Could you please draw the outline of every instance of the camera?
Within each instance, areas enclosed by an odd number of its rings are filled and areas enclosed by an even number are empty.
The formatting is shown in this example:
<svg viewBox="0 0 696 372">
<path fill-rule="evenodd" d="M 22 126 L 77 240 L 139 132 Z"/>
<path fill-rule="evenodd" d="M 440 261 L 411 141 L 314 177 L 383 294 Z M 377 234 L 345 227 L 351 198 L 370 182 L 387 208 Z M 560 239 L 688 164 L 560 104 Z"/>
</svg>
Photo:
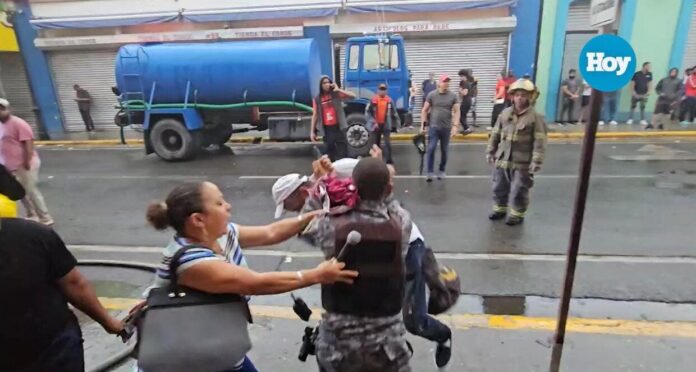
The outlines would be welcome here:
<svg viewBox="0 0 696 372">
<path fill-rule="evenodd" d="M 306 362 L 308 355 L 316 355 L 316 350 L 315 345 L 318 334 L 318 327 L 313 328 L 311 327 L 305 327 L 304 332 L 302 339 L 302 343 L 298 357 L 299 361 Z"/>
</svg>

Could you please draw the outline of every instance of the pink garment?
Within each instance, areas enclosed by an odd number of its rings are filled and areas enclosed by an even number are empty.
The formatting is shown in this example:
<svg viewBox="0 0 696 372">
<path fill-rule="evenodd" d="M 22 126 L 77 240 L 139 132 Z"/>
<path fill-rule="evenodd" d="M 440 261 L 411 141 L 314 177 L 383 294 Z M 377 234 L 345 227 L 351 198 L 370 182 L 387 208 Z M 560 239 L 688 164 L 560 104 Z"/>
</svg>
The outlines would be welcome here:
<svg viewBox="0 0 696 372">
<path fill-rule="evenodd" d="M 34 139 L 34 134 L 29 124 L 24 120 L 12 114 L 7 121 L 1 124 L 3 129 L 2 138 L 2 142 L 0 146 L 3 160 L 5 166 L 9 171 L 14 172 L 23 165 L 24 157 L 24 151 L 22 142 Z M 38 155 L 35 150 L 31 162 L 31 168 L 39 167 L 40 163 Z"/>
<path fill-rule="evenodd" d="M 356 206 L 359 200 L 359 198 L 356 187 L 353 184 L 352 179 L 348 178 L 343 179 L 339 179 L 333 176 L 329 176 L 323 178 L 318 186 L 318 190 L 323 188 L 330 202 L 330 208 L 333 208 L 341 206 L 352 208 Z"/>
</svg>

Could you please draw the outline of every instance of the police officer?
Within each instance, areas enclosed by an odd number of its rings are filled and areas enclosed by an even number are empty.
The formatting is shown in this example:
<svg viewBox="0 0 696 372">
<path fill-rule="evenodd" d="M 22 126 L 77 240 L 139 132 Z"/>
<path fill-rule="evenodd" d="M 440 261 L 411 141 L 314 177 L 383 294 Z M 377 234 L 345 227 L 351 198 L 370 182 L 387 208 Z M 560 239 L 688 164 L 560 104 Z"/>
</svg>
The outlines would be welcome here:
<svg viewBox="0 0 696 372">
<path fill-rule="evenodd" d="M 529 191 L 534 182 L 533 175 L 540 171 L 543 162 L 547 136 L 547 127 L 542 117 L 536 113 L 530 102 L 535 93 L 536 89 L 531 80 L 521 79 L 510 85 L 509 92 L 514 104 L 501 113 L 492 131 L 488 144 L 486 157 L 488 162 L 495 165 L 492 177 L 494 206 L 492 212 L 489 216 L 489 220 L 500 220 L 507 216 L 506 224 L 512 226 L 522 223 L 529 204 Z"/>
<path fill-rule="evenodd" d="M 353 181 L 361 200 L 352 210 L 345 207 L 334 208 L 327 216 L 315 220 L 306 230 L 303 237 L 322 250 L 326 258 L 341 256 L 347 267 L 360 271 L 360 275 L 352 286 L 336 285 L 322 285 L 322 304 L 325 310 L 320 327 L 316 345 L 316 356 L 321 372 L 356 372 L 369 371 L 392 372 L 409 372 L 410 351 L 404 335 L 406 331 L 401 313 L 405 282 L 405 267 L 404 260 L 408 250 L 411 227 L 410 215 L 396 203 L 387 204 L 387 198 L 391 193 L 390 175 L 386 164 L 378 158 L 364 158 L 359 161 L 353 172 Z M 352 245 L 346 244 L 352 231 L 357 231 L 361 236 L 359 243 Z"/>
</svg>

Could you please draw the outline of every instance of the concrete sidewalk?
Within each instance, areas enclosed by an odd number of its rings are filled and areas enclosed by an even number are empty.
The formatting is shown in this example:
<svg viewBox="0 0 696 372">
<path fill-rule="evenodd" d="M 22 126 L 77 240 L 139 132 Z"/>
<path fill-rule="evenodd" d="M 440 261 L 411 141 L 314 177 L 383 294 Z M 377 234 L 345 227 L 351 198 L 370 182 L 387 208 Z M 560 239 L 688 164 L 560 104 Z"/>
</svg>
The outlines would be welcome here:
<svg viewBox="0 0 696 372">
<path fill-rule="evenodd" d="M 682 126 L 675 122 L 671 122 L 664 130 L 645 130 L 645 127 L 637 124 L 632 125 L 622 124 L 615 126 L 606 125 L 598 128 L 597 138 L 602 139 L 643 138 L 676 137 L 696 137 L 696 125 Z M 115 129 L 90 133 L 86 132 L 75 132 L 67 133 L 60 140 L 35 141 L 37 145 L 117 145 L 121 144 L 119 130 Z M 554 140 L 579 139 L 584 136 L 585 125 L 559 125 L 555 123 L 549 123 L 549 138 Z M 268 142 L 268 131 L 251 131 L 246 133 L 231 136 L 230 143 L 249 143 Z M 469 135 L 457 135 L 453 141 L 487 141 L 490 132 L 486 126 L 479 126 Z M 411 128 L 402 128 L 399 132 L 392 135 L 392 140 L 396 142 L 409 141 L 419 132 L 417 127 Z M 125 132 L 126 142 L 130 145 L 141 145 L 143 141 L 143 135 L 141 131 L 127 128 Z"/>
</svg>

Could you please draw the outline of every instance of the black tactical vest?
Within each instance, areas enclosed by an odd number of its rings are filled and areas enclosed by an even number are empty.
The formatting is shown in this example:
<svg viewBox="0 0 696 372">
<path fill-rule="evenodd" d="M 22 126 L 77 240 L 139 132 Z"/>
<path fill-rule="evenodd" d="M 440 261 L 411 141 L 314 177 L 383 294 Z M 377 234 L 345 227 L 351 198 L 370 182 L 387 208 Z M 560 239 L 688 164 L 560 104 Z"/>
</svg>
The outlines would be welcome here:
<svg viewBox="0 0 696 372">
<path fill-rule="evenodd" d="M 374 220 L 368 220 L 368 216 L 359 212 L 354 211 L 347 214 L 332 217 L 336 240 L 332 257 L 336 257 L 345 244 L 348 234 L 354 230 L 360 233 L 362 237 L 359 244 L 348 247 L 343 260 L 346 264 L 346 269 L 359 271 L 359 276 L 352 285 L 337 283 L 333 285 L 322 285 L 322 305 L 328 312 L 366 317 L 382 317 L 395 315 L 401 312 L 404 290 L 405 272 L 401 249 L 402 235 L 400 220 L 393 215 L 387 221 L 375 223 Z"/>
</svg>

